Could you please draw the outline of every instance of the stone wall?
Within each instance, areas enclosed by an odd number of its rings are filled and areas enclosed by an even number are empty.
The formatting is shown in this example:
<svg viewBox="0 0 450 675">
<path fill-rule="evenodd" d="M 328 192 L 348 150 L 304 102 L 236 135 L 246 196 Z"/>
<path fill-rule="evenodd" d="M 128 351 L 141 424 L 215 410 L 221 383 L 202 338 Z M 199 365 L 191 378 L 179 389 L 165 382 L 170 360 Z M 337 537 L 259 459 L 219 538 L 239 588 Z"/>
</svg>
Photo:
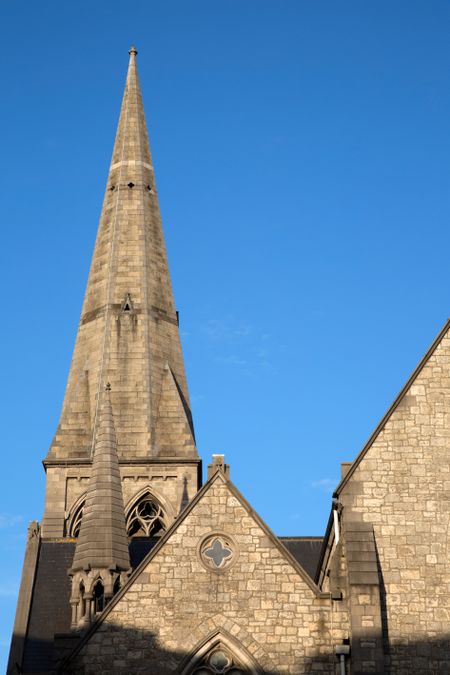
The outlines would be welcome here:
<svg viewBox="0 0 450 675">
<path fill-rule="evenodd" d="M 69 673 L 126 673 L 143 672 L 161 675 L 178 672 L 202 642 L 215 633 L 232 637 L 265 674 L 284 673 L 297 674 L 310 672 L 335 673 L 337 663 L 333 648 L 349 635 L 349 627 L 344 602 L 332 601 L 328 593 L 322 594 L 219 471 L 193 502 L 180 522 L 135 574 L 131 585 L 114 599 L 102 623 L 94 629 L 70 665 Z M 202 556 L 202 542 L 212 533 L 222 536 L 233 552 L 229 566 L 218 570 L 212 569 Z"/>
<path fill-rule="evenodd" d="M 447 330 L 441 335 L 381 428 L 344 484 L 339 496 L 345 521 L 359 521 L 373 524 L 380 569 L 381 597 L 385 651 L 389 648 L 390 656 L 385 658 L 385 671 L 393 674 L 402 673 L 447 672 L 450 660 L 449 625 L 450 615 L 449 530 L 450 518 L 450 338 Z"/>
<path fill-rule="evenodd" d="M 124 504 L 126 509 L 137 495 L 148 487 L 161 503 L 170 522 L 194 496 L 198 489 L 198 466 L 196 460 L 192 462 L 156 463 L 123 465 L 120 466 Z M 86 493 L 91 469 L 90 463 L 79 466 L 49 466 L 47 470 L 45 515 L 42 526 L 42 537 L 47 538 L 59 538 L 65 536 L 65 520 L 72 515 L 73 508 L 81 496 Z"/>
</svg>

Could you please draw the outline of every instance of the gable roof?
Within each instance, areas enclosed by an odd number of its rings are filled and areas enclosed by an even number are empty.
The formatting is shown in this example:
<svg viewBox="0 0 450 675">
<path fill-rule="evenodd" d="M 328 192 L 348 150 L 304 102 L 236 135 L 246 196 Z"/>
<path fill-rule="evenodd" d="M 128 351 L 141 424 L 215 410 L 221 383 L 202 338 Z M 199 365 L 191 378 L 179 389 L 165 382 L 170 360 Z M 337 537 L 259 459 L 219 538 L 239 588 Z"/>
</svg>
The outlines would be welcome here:
<svg viewBox="0 0 450 675">
<path fill-rule="evenodd" d="M 438 347 L 443 338 L 450 328 L 450 319 L 448 319 L 428 350 L 417 366 L 396 398 L 381 420 L 364 446 L 353 462 L 347 473 L 341 480 L 336 488 L 333 496 L 338 497 L 340 493 L 350 480 L 356 469 L 371 447 L 403 399 L 414 382 Z"/>
<path fill-rule="evenodd" d="M 126 583 L 112 599 L 96 621 L 91 625 L 74 650 L 64 661 L 61 667 L 63 671 L 67 664 L 82 648 L 103 622 L 108 615 L 126 593 L 149 563 L 158 553 L 172 536 L 178 528 L 216 481 L 221 480 L 228 488 L 233 495 L 247 512 L 258 524 L 272 543 L 299 575 L 315 595 L 320 598 L 329 598 L 330 594 L 321 590 L 286 547 L 276 536 L 251 506 L 222 470 L 218 469 L 204 485 L 155 546 L 150 550 L 130 576 Z"/>
<path fill-rule="evenodd" d="M 62 633 L 66 634 L 70 632 L 71 616 L 70 596 L 71 586 L 67 571 L 72 562 L 75 548 L 75 542 L 68 540 L 41 540 L 36 566 L 30 610 L 26 632 L 23 656 L 20 664 L 22 673 L 46 673 L 51 671 L 53 667 L 53 659 L 54 637 L 55 633 Z"/>
</svg>

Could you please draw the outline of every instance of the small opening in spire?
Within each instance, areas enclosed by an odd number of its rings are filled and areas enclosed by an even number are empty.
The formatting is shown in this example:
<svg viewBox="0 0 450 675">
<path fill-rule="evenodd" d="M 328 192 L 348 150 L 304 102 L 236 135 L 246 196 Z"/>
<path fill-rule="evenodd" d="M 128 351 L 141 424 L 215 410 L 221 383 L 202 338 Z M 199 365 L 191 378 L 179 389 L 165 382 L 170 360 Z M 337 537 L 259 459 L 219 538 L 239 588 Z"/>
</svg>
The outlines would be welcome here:
<svg viewBox="0 0 450 675">
<path fill-rule="evenodd" d="M 151 192 L 152 190 L 152 189 L 151 185 L 147 185 L 147 190 Z"/>
<path fill-rule="evenodd" d="M 132 312 L 134 308 L 133 309 L 133 304 L 129 293 L 128 292 L 122 304 L 121 309 L 122 312 Z"/>
<path fill-rule="evenodd" d="M 133 182 L 129 182 L 131 183 L 128 183 L 128 187 L 131 189 L 133 188 L 135 184 Z"/>
<path fill-rule="evenodd" d="M 111 185 L 110 187 L 110 191 L 114 191 L 115 189 L 115 185 Z"/>
</svg>

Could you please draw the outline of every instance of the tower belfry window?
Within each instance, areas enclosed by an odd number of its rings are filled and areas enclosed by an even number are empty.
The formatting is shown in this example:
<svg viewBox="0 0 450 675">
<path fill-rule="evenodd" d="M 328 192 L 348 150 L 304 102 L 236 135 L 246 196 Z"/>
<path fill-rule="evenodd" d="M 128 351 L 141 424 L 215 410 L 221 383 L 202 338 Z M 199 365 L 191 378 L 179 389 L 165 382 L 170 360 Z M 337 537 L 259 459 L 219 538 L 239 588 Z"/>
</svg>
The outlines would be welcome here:
<svg viewBox="0 0 450 675">
<path fill-rule="evenodd" d="M 85 502 L 84 498 L 83 500 L 78 506 L 72 516 L 70 517 L 66 526 L 67 528 L 67 535 L 72 538 L 77 538 L 79 535 Z"/>
<path fill-rule="evenodd" d="M 135 503 L 128 513 L 126 521 L 127 531 L 128 536 L 133 537 L 151 537 L 160 536 L 167 529 L 165 515 L 162 508 L 157 501 L 153 499 L 149 493 L 147 493 L 136 503 Z"/>
</svg>

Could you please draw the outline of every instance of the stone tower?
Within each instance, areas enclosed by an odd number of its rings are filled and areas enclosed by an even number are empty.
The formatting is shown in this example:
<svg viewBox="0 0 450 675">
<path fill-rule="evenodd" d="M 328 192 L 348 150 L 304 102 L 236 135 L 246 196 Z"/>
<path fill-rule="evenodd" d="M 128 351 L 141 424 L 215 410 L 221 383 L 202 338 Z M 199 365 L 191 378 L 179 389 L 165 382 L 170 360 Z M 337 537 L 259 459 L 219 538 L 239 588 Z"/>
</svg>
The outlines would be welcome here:
<svg viewBox="0 0 450 675">
<path fill-rule="evenodd" d="M 135 526 L 129 518 L 135 504 L 144 498 L 140 511 L 158 509 L 166 526 L 170 524 L 184 503 L 196 492 L 199 486 L 200 461 L 197 453 L 178 328 L 178 318 L 173 298 L 154 175 L 136 63 L 137 49 L 131 48 L 127 78 L 98 231 L 59 425 L 44 463 L 47 477 L 46 503 L 41 536 L 48 538 L 78 535 L 92 465 L 96 430 L 99 423 L 101 393 L 108 381 L 111 385 L 111 402 L 128 529 Z"/>
<path fill-rule="evenodd" d="M 55 633 L 77 635 L 91 624 L 125 583 L 133 569 L 162 536 L 201 487 L 201 461 L 197 452 L 178 326 L 178 314 L 175 308 L 136 61 L 137 49 L 130 48 L 128 71 L 96 241 L 59 423 L 44 463 L 46 474 L 46 500 L 42 524 L 31 523 L 29 534 L 8 672 L 48 672 L 53 658 Z"/>
</svg>

